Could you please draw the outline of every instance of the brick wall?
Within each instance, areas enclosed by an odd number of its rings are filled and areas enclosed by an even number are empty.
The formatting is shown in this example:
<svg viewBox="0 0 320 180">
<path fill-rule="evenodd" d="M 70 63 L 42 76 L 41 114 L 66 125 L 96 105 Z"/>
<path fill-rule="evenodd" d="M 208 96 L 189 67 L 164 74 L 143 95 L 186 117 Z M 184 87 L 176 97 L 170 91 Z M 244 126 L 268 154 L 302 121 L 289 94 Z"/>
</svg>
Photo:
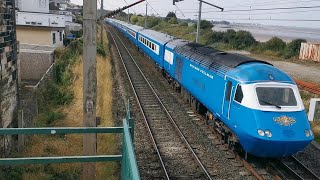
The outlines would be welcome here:
<svg viewBox="0 0 320 180">
<path fill-rule="evenodd" d="M 0 113 L 0 128 L 13 127 L 17 127 L 17 117 L 18 91 L 17 84 L 18 80 L 17 59 L 17 45 L 16 38 L 15 15 L 15 0 L 1 0 L 0 3 L 0 57 L 1 61 L 0 72 L 0 102 L 1 106 Z M 9 152 L 12 142 L 11 137 L 0 137 L 0 145 L 1 151 L 0 153 L 2 157 Z"/>
</svg>

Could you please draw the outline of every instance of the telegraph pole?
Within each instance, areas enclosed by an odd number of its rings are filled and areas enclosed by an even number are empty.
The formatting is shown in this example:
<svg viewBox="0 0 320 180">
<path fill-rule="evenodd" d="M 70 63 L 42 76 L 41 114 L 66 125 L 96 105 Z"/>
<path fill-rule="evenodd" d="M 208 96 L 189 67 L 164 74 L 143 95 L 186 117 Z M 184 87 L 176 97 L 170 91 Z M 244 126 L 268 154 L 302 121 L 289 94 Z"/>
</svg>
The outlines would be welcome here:
<svg viewBox="0 0 320 180">
<path fill-rule="evenodd" d="M 201 18 L 202 2 L 209 5 L 219 9 L 222 11 L 224 10 L 224 8 L 217 6 L 205 1 L 201 0 L 199 0 L 199 12 L 198 16 L 197 29 L 196 41 L 198 44 L 200 31 Z"/>
<path fill-rule="evenodd" d="M 200 0 L 199 3 L 199 12 L 198 17 L 197 28 L 196 43 L 198 43 L 199 39 L 200 30 L 201 16 L 202 5 L 202 1 Z"/>
<path fill-rule="evenodd" d="M 103 42 L 103 18 L 104 14 L 103 16 L 104 9 L 104 5 L 103 1 L 105 0 L 101 0 L 101 9 L 100 7 L 101 14 L 100 12 L 101 16 L 100 15 L 101 22 L 100 20 L 101 24 L 101 45 L 103 46 L 104 45 Z"/>
<path fill-rule="evenodd" d="M 148 4 L 146 2 L 146 7 L 145 20 L 145 30 L 147 27 L 147 16 Z"/>
<path fill-rule="evenodd" d="M 97 7 L 97 0 L 83 0 L 83 18 L 84 28 L 83 49 L 83 110 L 84 114 L 83 125 L 85 127 L 96 127 L 96 110 L 97 88 L 96 61 L 96 48 L 97 44 L 96 37 L 96 29 Z M 92 156 L 96 155 L 97 147 L 97 139 L 96 134 L 85 134 L 83 140 L 83 151 L 85 156 Z M 95 163 L 83 163 L 82 180 L 95 180 L 95 175 L 96 167 Z"/>
</svg>

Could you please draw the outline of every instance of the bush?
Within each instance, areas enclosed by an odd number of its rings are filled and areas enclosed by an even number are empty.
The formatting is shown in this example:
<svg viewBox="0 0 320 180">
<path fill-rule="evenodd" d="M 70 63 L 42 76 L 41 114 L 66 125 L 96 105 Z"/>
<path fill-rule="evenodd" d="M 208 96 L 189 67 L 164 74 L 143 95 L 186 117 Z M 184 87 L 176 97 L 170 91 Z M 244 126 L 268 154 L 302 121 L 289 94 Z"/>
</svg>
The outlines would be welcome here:
<svg viewBox="0 0 320 180">
<path fill-rule="evenodd" d="M 188 24 L 187 22 L 182 22 L 181 24 L 180 22 L 180 26 L 186 26 L 187 28 Z"/>
<path fill-rule="evenodd" d="M 215 31 L 211 33 L 208 38 L 207 44 L 212 44 L 220 42 L 223 42 L 225 34 L 224 32 L 219 32 Z"/>
<path fill-rule="evenodd" d="M 49 114 L 48 112 L 45 120 L 47 121 L 45 122 L 47 126 L 48 125 L 49 125 L 54 122 L 58 120 L 62 120 L 61 119 L 65 118 L 65 114 L 63 114 L 59 112 L 49 112 Z"/>
<path fill-rule="evenodd" d="M 130 17 L 130 21 L 132 24 L 136 24 L 138 21 L 138 16 L 137 15 L 133 15 Z"/>
<path fill-rule="evenodd" d="M 200 28 L 203 29 L 212 29 L 213 28 L 213 24 L 209 21 L 205 20 L 201 20 L 200 24 Z"/>
<path fill-rule="evenodd" d="M 175 17 L 171 18 L 168 22 L 168 23 L 173 24 L 178 24 L 177 18 L 173 18 Z"/>
<path fill-rule="evenodd" d="M 272 39 L 268 40 L 265 44 L 265 50 L 268 50 L 279 53 L 283 52 L 286 46 L 286 43 L 281 39 L 277 37 L 273 37 Z"/>
<path fill-rule="evenodd" d="M 237 31 L 233 38 L 229 41 L 232 47 L 238 49 L 242 49 L 250 47 L 257 43 L 256 42 L 256 41 L 250 32 L 240 30 L 242 31 Z M 230 33 L 232 33 L 231 31 Z"/>
<path fill-rule="evenodd" d="M 290 58 L 298 56 L 300 52 L 301 44 L 302 43 L 307 41 L 303 39 L 296 39 L 287 44 L 285 50 L 284 54 L 284 58 Z"/>
<path fill-rule="evenodd" d="M 106 49 L 104 48 L 103 44 L 100 44 L 100 42 L 97 46 L 97 53 L 103 57 L 105 58 L 107 55 Z"/>
</svg>

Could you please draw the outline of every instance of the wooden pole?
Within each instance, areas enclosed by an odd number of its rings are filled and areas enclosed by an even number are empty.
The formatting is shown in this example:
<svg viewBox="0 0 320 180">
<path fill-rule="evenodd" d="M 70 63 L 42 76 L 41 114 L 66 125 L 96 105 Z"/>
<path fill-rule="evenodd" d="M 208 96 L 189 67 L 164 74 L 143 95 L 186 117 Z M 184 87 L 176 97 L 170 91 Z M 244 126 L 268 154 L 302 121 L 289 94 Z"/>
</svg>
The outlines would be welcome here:
<svg viewBox="0 0 320 180">
<path fill-rule="evenodd" d="M 84 127 L 96 127 L 96 110 L 97 88 L 96 61 L 96 49 L 97 45 L 96 36 L 96 29 L 97 7 L 97 0 L 84 0 L 83 13 L 84 33 L 83 44 L 83 74 L 84 78 L 83 85 L 83 110 L 84 116 L 83 123 Z M 96 143 L 97 139 L 95 134 L 85 134 L 83 140 L 83 151 L 85 156 L 91 155 L 96 155 L 97 146 Z M 96 168 L 95 163 L 83 163 L 83 180 L 94 180 Z"/>
</svg>

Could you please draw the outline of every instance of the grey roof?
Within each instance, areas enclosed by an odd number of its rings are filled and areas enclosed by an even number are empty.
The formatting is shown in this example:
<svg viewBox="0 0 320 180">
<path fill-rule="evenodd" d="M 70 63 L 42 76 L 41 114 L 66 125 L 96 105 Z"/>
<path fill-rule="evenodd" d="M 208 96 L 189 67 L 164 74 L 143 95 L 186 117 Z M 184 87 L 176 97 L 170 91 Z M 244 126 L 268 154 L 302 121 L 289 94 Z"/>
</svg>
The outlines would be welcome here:
<svg viewBox="0 0 320 180">
<path fill-rule="evenodd" d="M 169 42 L 168 42 L 166 46 L 169 48 L 174 49 L 179 46 L 182 46 L 187 44 L 190 43 L 189 41 L 181 39 L 175 39 L 173 40 Z"/>
<path fill-rule="evenodd" d="M 154 40 L 156 40 L 156 41 L 161 43 L 164 44 L 174 39 L 175 39 L 175 37 L 162 33 L 152 30 L 148 29 L 144 29 L 144 30 L 139 31 L 139 33 Z"/>
<path fill-rule="evenodd" d="M 240 55 L 232 54 L 217 50 L 213 48 L 199 44 L 195 43 L 189 43 L 184 45 L 178 46 L 174 49 L 175 52 L 180 54 L 196 63 L 205 68 L 215 72 L 221 75 L 225 75 L 228 70 L 236 67 L 242 64 L 248 63 L 251 62 L 261 62 L 266 64 L 270 64 L 269 63 Z"/>
<path fill-rule="evenodd" d="M 145 28 L 140 26 L 130 24 L 128 27 L 133 30 L 137 32 L 142 30 Z"/>
</svg>

